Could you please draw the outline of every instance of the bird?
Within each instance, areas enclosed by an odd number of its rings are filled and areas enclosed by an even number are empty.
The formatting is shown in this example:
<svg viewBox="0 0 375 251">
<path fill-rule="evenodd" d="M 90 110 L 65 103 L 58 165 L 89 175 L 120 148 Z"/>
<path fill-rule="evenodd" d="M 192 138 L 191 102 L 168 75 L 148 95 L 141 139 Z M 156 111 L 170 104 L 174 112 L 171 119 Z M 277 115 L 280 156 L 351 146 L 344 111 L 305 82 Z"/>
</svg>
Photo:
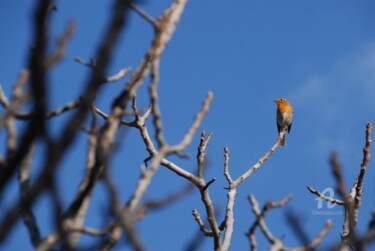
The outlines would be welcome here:
<svg viewBox="0 0 375 251">
<path fill-rule="evenodd" d="M 289 102 L 285 99 L 283 98 L 279 98 L 273 101 L 276 102 L 277 106 L 276 118 L 277 122 L 277 128 L 279 133 L 283 130 L 287 130 L 289 134 L 292 126 L 293 116 L 293 108 Z M 285 134 L 280 144 L 282 146 L 286 146 L 286 139 Z"/>
</svg>

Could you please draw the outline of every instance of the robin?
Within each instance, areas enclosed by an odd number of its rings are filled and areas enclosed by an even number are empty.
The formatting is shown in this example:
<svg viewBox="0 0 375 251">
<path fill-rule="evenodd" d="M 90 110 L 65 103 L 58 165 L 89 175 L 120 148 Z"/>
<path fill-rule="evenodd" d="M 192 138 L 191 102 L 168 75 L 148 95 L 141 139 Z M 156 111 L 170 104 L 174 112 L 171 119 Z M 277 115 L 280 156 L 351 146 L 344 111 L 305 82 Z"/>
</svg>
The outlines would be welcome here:
<svg viewBox="0 0 375 251">
<path fill-rule="evenodd" d="M 282 130 L 287 130 L 289 134 L 292 125 L 293 115 L 293 109 L 291 105 L 287 100 L 283 98 L 280 98 L 273 101 L 278 105 L 277 112 L 277 126 L 279 134 Z M 281 142 L 281 146 L 286 146 L 286 138 L 284 134 L 283 140 Z"/>
</svg>

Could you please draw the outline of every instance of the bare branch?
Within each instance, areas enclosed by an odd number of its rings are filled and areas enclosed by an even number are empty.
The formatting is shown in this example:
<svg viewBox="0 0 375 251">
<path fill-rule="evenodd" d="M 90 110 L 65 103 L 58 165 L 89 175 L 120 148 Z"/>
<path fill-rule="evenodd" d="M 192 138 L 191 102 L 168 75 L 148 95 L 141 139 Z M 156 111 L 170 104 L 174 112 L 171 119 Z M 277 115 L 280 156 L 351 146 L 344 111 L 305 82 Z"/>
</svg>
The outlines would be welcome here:
<svg viewBox="0 0 375 251">
<path fill-rule="evenodd" d="M 338 156 L 337 153 L 333 152 L 331 156 L 330 161 L 332 168 L 334 176 L 337 182 L 337 191 L 342 198 L 342 199 L 346 200 L 347 199 L 346 190 L 346 185 L 344 179 L 342 175 L 342 169 L 341 165 L 338 160 Z"/>
<path fill-rule="evenodd" d="M 142 10 L 134 4 L 131 4 L 130 7 L 135 11 L 142 17 L 147 21 L 151 23 L 154 27 L 157 27 L 159 25 L 158 21 L 149 16 L 149 15 Z"/>
<path fill-rule="evenodd" d="M 366 143 L 364 148 L 363 149 L 363 160 L 361 166 L 360 173 L 359 173 L 355 187 L 356 192 L 355 193 L 353 209 L 354 224 L 358 223 L 357 222 L 358 212 L 359 208 L 361 205 L 361 200 L 363 192 L 363 188 L 362 190 L 364 178 L 366 171 L 366 169 L 370 159 L 370 147 L 372 142 L 371 138 L 372 126 L 370 121 L 368 121 L 366 125 Z"/>
<path fill-rule="evenodd" d="M 157 90 L 157 86 L 159 82 L 159 73 L 160 57 L 157 57 L 152 63 L 151 69 L 152 69 L 151 77 L 152 79 L 151 83 L 149 86 L 149 91 L 151 100 L 151 104 L 153 108 L 153 120 L 156 133 L 156 138 L 159 148 L 160 148 L 167 144 L 166 140 L 164 139 L 162 122 L 161 117 L 161 113 L 158 100 L 159 100 Z"/>
<path fill-rule="evenodd" d="M 265 204 L 261 212 L 259 212 L 259 207 L 257 210 L 257 203 L 254 196 L 253 195 L 249 195 L 249 199 L 253 206 L 253 210 L 256 215 L 257 216 L 255 221 L 251 227 L 247 235 L 250 240 L 250 243 L 253 251 L 256 250 L 256 246 L 255 231 L 257 226 L 261 224 L 261 220 L 263 222 L 262 225 L 265 226 L 265 224 L 263 221 L 264 216 L 267 214 L 268 210 L 273 209 L 271 208 L 281 207 L 287 203 L 292 197 L 290 195 L 279 202 L 269 201 Z"/>
<path fill-rule="evenodd" d="M 197 157 L 198 163 L 198 177 L 202 179 L 203 177 L 203 171 L 205 164 L 205 159 L 206 155 L 205 150 L 213 134 L 211 133 L 207 136 L 207 140 L 205 131 L 202 131 L 201 136 L 200 144 L 199 144 Z"/>
<path fill-rule="evenodd" d="M 284 249 L 282 250 L 300 251 L 312 250 L 319 245 L 324 237 L 327 233 L 332 227 L 333 225 L 331 220 L 327 220 L 325 226 L 315 239 L 306 245 L 298 248 L 292 249 Z"/>
<path fill-rule="evenodd" d="M 91 57 L 91 62 L 88 62 L 83 59 L 79 57 L 75 57 L 74 60 L 79 63 L 85 66 L 92 68 L 94 68 L 96 64 L 94 59 L 92 58 Z"/>
<path fill-rule="evenodd" d="M 324 196 L 323 194 L 316 190 L 315 190 L 309 186 L 307 186 L 307 188 L 311 193 L 315 194 L 319 197 L 331 203 L 337 204 L 340 205 L 345 205 L 345 202 L 341 200 L 331 198 L 331 197 Z"/>
<path fill-rule="evenodd" d="M 344 199 L 345 213 L 345 219 L 343 225 L 343 232 L 341 235 L 341 241 L 339 251 L 348 251 L 350 248 L 351 236 L 355 236 L 354 230 L 353 205 L 353 201 L 355 194 L 351 193 L 347 197 L 346 192 L 346 185 L 342 173 L 342 168 L 340 162 L 339 164 L 337 153 L 333 152 L 331 156 L 330 161 L 333 171 L 333 173 L 337 183 L 337 187 L 336 189 L 340 196 Z M 355 192 L 355 189 L 352 189 L 352 192 Z"/>
<path fill-rule="evenodd" d="M 73 109 L 79 107 L 77 106 L 81 105 L 81 98 L 78 99 L 73 101 L 72 101 L 63 106 L 49 112 L 44 115 L 45 120 L 46 119 L 49 119 L 53 117 L 61 114 L 65 112 Z M 23 120 L 29 120 L 33 117 L 33 113 L 31 112 L 14 112 L 14 114 L 15 118 Z"/>
<path fill-rule="evenodd" d="M 228 167 L 229 165 L 229 154 L 230 152 L 228 147 L 225 147 L 224 150 L 224 155 L 225 159 L 224 166 L 224 174 L 230 186 L 233 182 L 233 181 L 230 175 Z"/>
<path fill-rule="evenodd" d="M 82 227 L 76 226 L 71 228 L 71 231 L 77 232 L 84 233 L 94 236 L 103 236 L 105 235 L 115 227 L 117 225 L 113 222 L 110 222 L 103 230 L 99 230 L 87 227 L 80 226 Z"/>
<path fill-rule="evenodd" d="M 284 131 L 280 132 L 279 136 L 277 140 L 270 150 L 262 157 L 258 160 L 258 162 L 254 165 L 246 172 L 242 175 L 236 180 L 234 181 L 233 186 L 238 187 L 238 185 L 244 181 L 246 179 L 253 173 L 260 168 L 263 164 L 269 157 L 278 147 L 283 139 L 284 135 L 286 134 L 286 130 L 282 130 Z"/>
<path fill-rule="evenodd" d="M 276 243 L 278 239 L 274 237 L 268 228 L 262 217 L 261 217 L 257 223 L 261 229 L 263 233 L 270 243 L 272 244 Z M 252 205 L 252 210 L 257 217 L 261 216 L 261 212 L 259 208 L 259 204 L 254 195 L 249 195 L 248 198 L 250 202 Z"/>
<path fill-rule="evenodd" d="M 277 203 L 272 201 L 268 201 L 263 208 L 261 212 L 258 203 L 253 195 L 249 195 L 249 199 L 252 205 L 253 212 L 257 216 L 255 221 L 249 231 L 248 235 L 250 242 L 252 250 L 255 251 L 256 247 L 255 231 L 257 226 L 259 226 L 265 236 L 271 244 L 272 246 L 270 250 L 297 251 L 303 251 L 310 250 L 314 249 L 317 245 L 319 245 L 321 241 L 328 231 L 332 226 L 332 222 L 329 220 L 327 221 L 325 226 L 315 239 L 306 245 L 298 248 L 291 248 L 285 247 L 280 239 L 275 238 L 267 227 L 263 219 L 266 214 L 268 210 L 276 207 L 280 207 L 284 205 L 291 199 L 290 195 Z"/>
<path fill-rule="evenodd" d="M 61 238 L 61 232 L 59 231 L 55 231 L 50 234 L 42 241 L 41 241 L 36 249 L 36 251 L 44 251 L 51 250 L 51 246 L 52 248 Z"/>
<path fill-rule="evenodd" d="M 74 33 L 75 32 L 76 24 L 74 20 L 73 20 L 71 21 L 70 21 L 67 27 L 65 32 L 59 37 L 57 48 L 52 55 L 48 56 L 45 61 L 45 66 L 47 69 L 50 68 L 62 59 L 65 53 L 65 48 L 67 43 L 70 38 Z"/>
<path fill-rule="evenodd" d="M 155 209 L 159 208 L 164 207 L 174 202 L 179 199 L 183 198 L 186 195 L 191 192 L 194 187 L 191 183 L 190 183 L 186 185 L 179 190 L 170 194 L 164 198 L 160 200 L 156 201 L 157 200 L 149 200 L 144 203 L 144 207 L 148 208 L 149 209 Z"/>
<path fill-rule="evenodd" d="M 208 181 L 202 189 L 202 191 L 206 191 L 211 184 L 215 181 L 216 181 L 216 178 L 212 178 L 209 182 Z"/>
<path fill-rule="evenodd" d="M 27 193 L 27 189 L 29 189 L 30 185 L 30 173 L 32 158 L 34 153 L 35 147 L 31 147 L 29 152 L 23 161 L 22 161 L 18 170 L 18 180 L 20 184 L 21 200 L 24 200 Z M 29 232 L 33 246 L 36 247 L 40 244 L 41 238 L 39 227 L 37 225 L 36 219 L 31 209 L 32 208 L 28 208 L 23 211 L 22 217 L 27 228 Z"/>
<path fill-rule="evenodd" d="M 98 108 L 97 107 L 93 107 L 94 111 L 105 119 L 106 119 L 106 120 L 110 118 L 110 115 L 107 114 L 102 111 Z M 121 120 L 120 123 L 127 126 L 134 127 L 135 127 L 135 124 L 133 122 L 124 120 Z"/>
<path fill-rule="evenodd" d="M 213 100 L 213 96 L 212 92 L 209 92 L 203 104 L 202 110 L 195 116 L 195 119 L 193 123 L 186 134 L 185 135 L 182 141 L 177 145 L 172 147 L 173 151 L 179 152 L 186 148 L 191 142 L 196 131 L 199 127 L 203 118 L 207 113 L 209 110 L 210 105 Z"/>
<path fill-rule="evenodd" d="M 9 101 L 4 92 L 1 86 L 0 87 L 0 102 L 3 107 L 8 110 L 6 114 L 3 116 L 2 121 L 4 121 L 10 116 L 16 114 L 16 113 L 18 109 L 22 104 L 29 96 L 29 92 L 23 93 L 22 89 L 29 79 L 30 75 L 30 71 L 28 70 L 22 70 L 18 79 L 14 85 L 12 100 L 12 102 Z M 1 122 L 0 125 L 2 124 Z"/>
<path fill-rule="evenodd" d="M 131 70 L 131 68 L 129 67 L 125 68 L 124 68 L 118 71 L 118 73 L 112 76 L 109 77 L 104 81 L 108 83 L 109 82 L 114 82 L 126 76 Z"/>
<path fill-rule="evenodd" d="M 209 230 L 205 228 L 204 224 L 200 216 L 200 215 L 196 209 L 195 208 L 192 212 L 192 214 L 194 217 L 196 221 L 200 227 L 200 229 L 205 235 L 206 236 L 213 237 L 213 235 L 212 231 Z"/>
</svg>

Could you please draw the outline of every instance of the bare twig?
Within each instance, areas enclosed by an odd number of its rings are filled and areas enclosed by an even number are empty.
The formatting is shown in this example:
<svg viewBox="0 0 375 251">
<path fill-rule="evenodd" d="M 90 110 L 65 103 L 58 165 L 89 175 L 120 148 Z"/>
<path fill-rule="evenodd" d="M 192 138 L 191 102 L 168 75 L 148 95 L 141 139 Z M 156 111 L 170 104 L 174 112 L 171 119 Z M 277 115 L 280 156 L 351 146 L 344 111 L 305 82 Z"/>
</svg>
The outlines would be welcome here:
<svg viewBox="0 0 375 251">
<path fill-rule="evenodd" d="M 355 188 L 356 192 L 355 193 L 353 209 L 354 224 L 358 223 L 357 222 L 358 212 L 359 208 L 361 205 L 361 200 L 363 192 L 362 188 L 363 186 L 364 177 L 366 172 L 366 169 L 370 159 L 370 147 L 372 142 L 371 138 L 372 126 L 370 121 L 368 121 L 366 125 L 366 143 L 364 148 L 363 149 L 363 162 L 362 160 L 360 172 L 358 176 Z"/>
<path fill-rule="evenodd" d="M 351 193 L 347 197 L 346 192 L 346 185 L 342 173 L 342 168 L 340 162 L 339 164 L 337 153 L 333 152 L 331 156 L 330 161 L 332 167 L 333 173 L 337 183 L 337 187 L 336 189 L 340 196 L 344 199 L 345 213 L 345 219 L 343 225 L 343 232 L 341 235 L 341 242 L 339 250 L 342 251 L 348 251 L 350 248 L 350 242 L 351 236 L 354 236 L 354 227 L 353 229 L 354 224 L 353 219 L 354 221 L 353 214 L 353 201 L 355 194 Z M 355 188 L 351 190 L 355 193 Z"/>
<path fill-rule="evenodd" d="M 230 152 L 228 147 L 225 147 L 224 150 L 224 155 L 225 159 L 224 164 L 224 175 L 226 178 L 229 184 L 232 184 L 233 182 L 233 181 L 230 175 L 228 165 L 229 167 L 229 154 Z"/>
<path fill-rule="evenodd" d="M 271 232 L 268 228 L 263 218 L 264 217 L 260 217 L 257 224 L 261 229 L 263 233 L 270 243 L 273 244 L 277 242 L 277 238 L 273 236 Z M 261 215 L 261 211 L 259 208 L 259 204 L 254 195 L 249 195 L 248 198 L 252 206 L 252 210 L 257 217 L 258 217 Z"/>
<path fill-rule="evenodd" d="M 203 192 L 207 190 L 210 185 L 215 181 L 216 181 L 216 178 L 213 178 L 209 181 L 208 181 L 202 189 Z"/>
<path fill-rule="evenodd" d="M 297 238 L 297 239 L 301 244 L 302 245 L 307 245 L 310 241 L 310 239 L 304 228 L 304 226 L 302 222 L 301 223 L 301 218 L 294 212 L 292 208 L 290 208 L 286 211 L 285 216 L 289 227 L 293 232 Z"/>
<path fill-rule="evenodd" d="M 129 67 L 125 68 L 124 68 L 118 71 L 118 73 L 112 76 L 108 77 L 106 77 L 108 78 L 104 81 L 108 83 L 109 82 L 113 82 L 118 80 L 126 76 L 131 70 L 131 68 Z"/>
<path fill-rule="evenodd" d="M 142 10 L 134 4 L 131 4 L 130 7 L 135 11 L 142 17 L 147 21 L 151 23 L 154 27 L 157 27 L 159 23 L 158 22 L 158 21 L 149 16 L 149 15 Z"/>
<path fill-rule="evenodd" d="M 93 68 L 96 66 L 96 62 L 95 62 L 94 58 L 91 58 L 91 62 L 88 62 L 83 59 L 79 57 L 75 57 L 74 60 L 79 63 L 88 67 Z"/>
<path fill-rule="evenodd" d="M 205 228 L 204 224 L 200 216 L 200 215 L 196 209 L 195 208 L 192 212 L 192 214 L 194 217 L 196 221 L 200 227 L 200 229 L 206 236 L 213 237 L 213 235 L 212 231 L 209 230 Z"/>
<path fill-rule="evenodd" d="M 252 226 L 251 226 L 249 231 L 247 235 L 250 240 L 250 243 L 253 251 L 256 250 L 256 244 L 255 233 L 256 227 L 261 224 L 260 223 L 263 219 L 264 217 L 270 209 L 278 207 L 281 207 L 287 203 L 292 197 L 290 195 L 279 202 L 269 201 L 265 204 L 262 210 L 259 214 L 256 213 L 257 215 L 256 219 Z M 253 205 L 253 210 L 255 212 L 258 210 L 254 209 L 254 205 L 256 205 L 257 204 L 253 204 L 255 201 L 255 197 L 253 195 L 249 195 L 249 200 L 251 201 Z"/>
<path fill-rule="evenodd" d="M 193 123 L 184 137 L 179 144 L 176 145 L 172 147 L 172 151 L 176 152 L 180 152 L 188 146 L 191 142 L 196 131 L 200 126 L 202 120 L 204 116 L 208 113 L 210 105 L 213 100 L 213 94 L 212 92 L 208 92 L 207 96 L 203 104 L 202 110 L 196 115 Z"/>
<path fill-rule="evenodd" d="M 315 194 L 322 199 L 323 199 L 331 203 L 337 204 L 340 205 L 345 205 L 345 202 L 341 200 L 335 199 L 334 199 L 330 197 L 325 196 L 317 190 L 314 189 L 309 186 L 307 186 L 307 188 L 311 193 Z"/>
<path fill-rule="evenodd" d="M 117 225 L 113 222 L 110 222 L 104 229 L 100 230 L 95 229 L 87 227 L 81 226 L 82 227 L 75 226 L 70 229 L 72 230 L 70 231 L 83 233 L 95 236 L 103 236 L 105 235 L 115 227 Z"/>
<path fill-rule="evenodd" d="M 151 209 L 153 210 L 158 209 L 164 208 L 166 206 L 171 204 L 184 197 L 193 190 L 194 186 L 193 184 L 189 183 L 183 187 L 175 192 L 173 192 L 164 198 L 159 200 L 151 199 L 144 202 L 142 206 L 138 209 L 138 212 L 135 218 L 135 221 L 138 221 L 142 219 L 147 212 Z"/>
<path fill-rule="evenodd" d="M 284 249 L 282 250 L 301 251 L 312 250 L 319 245 L 324 237 L 327 233 L 332 227 L 332 225 L 333 225 L 331 220 L 327 220 L 325 225 L 324 227 L 314 240 L 309 243 L 306 245 L 298 248 L 292 249 Z"/>
<path fill-rule="evenodd" d="M 152 63 L 152 68 L 151 66 L 152 71 L 151 76 L 152 80 L 150 85 L 149 86 L 149 91 L 151 99 L 151 103 L 153 111 L 153 120 L 156 133 L 156 138 L 158 145 L 159 148 L 167 144 L 163 134 L 163 129 L 161 117 L 161 112 L 159 106 L 157 88 L 157 86 L 159 82 L 159 73 L 160 57 L 157 57 Z"/>
<path fill-rule="evenodd" d="M 286 134 L 286 130 L 282 130 L 284 131 L 280 132 L 278 139 L 268 152 L 260 158 L 256 164 L 254 165 L 246 172 L 233 182 L 233 186 L 236 187 L 246 179 L 253 173 L 261 167 L 262 165 L 269 157 L 278 147 L 283 139 L 284 135 Z"/>
<path fill-rule="evenodd" d="M 67 233 L 67 240 L 70 246 L 74 246 L 78 242 L 81 235 L 80 231 L 72 232 L 72 228 L 78 228 L 83 227 L 84 221 L 92 195 L 94 187 L 95 186 L 90 184 L 98 182 L 95 178 L 96 176 L 93 172 L 97 171 L 97 169 L 94 169 L 96 161 L 95 157 L 95 152 L 97 144 L 98 136 L 98 126 L 96 114 L 93 110 L 93 117 L 92 121 L 91 128 L 92 133 L 90 134 L 88 139 L 89 143 L 86 160 L 86 170 L 85 175 L 82 182 L 79 187 L 75 198 L 70 206 L 62 218 L 61 223 Z M 90 185 L 91 189 L 87 194 L 82 201 L 77 199 L 83 194 Z"/>
<path fill-rule="evenodd" d="M 199 178 L 203 178 L 203 171 L 205 164 L 205 159 L 206 155 L 205 150 L 213 134 L 211 133 L 207 136 L 207 140 L 205 131 L 202 131 L 201 136 L 200 144 L 199 144 L 197 157 L 198 163 L 198 176 Z"/>
<path fill-rule="evenodd" d="M 22 161 L 18 170 L 18 179 L 20 184 L 21 196 L 21 200 L 24 200 L 27 193 L 26 192 L 28 188 L 29 190 L 30 184 L 30 173 L 31 163 L 33 155 L 35 148 L 33 147 L 32 146 L 29 152 L 23 161 Z M 31 209 L 32 208 L 28 208 L 23 211 L 22 217 L 30 235 L 31 241 L 34 247 L 38 246 L 41 240 L 41 237 L 39 228 L 37 225 L 36 219 Z"/>
<path fill-rule="evenodd" d="M 332 168 L 334 176 L 337 182 L 337 192 L 338 192 L 342 199 L 346 200 L 347 198 L 346 185 L 344 179 L 342 175 L 342 167 L 338 160 L 338 156 L 336 152 L 333 152 L 331 156 L 330 161 Z"/>
<path fill-rule="evenodd" d="M 94 106 L 94 111 L 105 119 L 107 120 L 107 119 L 111 116 L 107 114 L 100 110 L 99 108 L 95 107 Z M 134 122 L 123 120 L 121 120 L 120 123 L 127 126 L 133 127 L 137 126 L 134 123 Z"/>
<path fill-rule="evenodd" d="M 68 103 L 63 106 L 51 111 L 46 113 L 44 116 L 45 119 L 49 119 L 53 117 L 61 114 L 65 112 L 73 109 L 79 107 L 77 106 L 81 105 L 81 99 L 77 99 Z M 15 112 L 14 114 L 15 118 L 23 120 L 29 120 L 32 118 L 33 114 L 32 112 Z"/>
<path fill-rule="evenodd" d="M 68 41 L 75 31 L 76 25 L 75 21 L 70 21 L 67 27 L 65 32 L 59 37 L 57 48 L 51 55 L 47 57 L 45 61 L 45 65 L 46 69 L 48 69 L 61 60 L 65 53 L 65 48 Z"/>
<path fill-rule="evenodd" d="M 10 102 L 6 96 L 3 90 L 0 85 L 0 102 L 1 104 L 6 110 L 5 114 L 1 117 L 0 122 L 0 126 L 1 128 L 3 124 L 6 124 L 6 121 L 11 117 L 17 116 L 18 110 L 25 101 L 30 98 L 30 93 L 29 91 L 23 92 L 22 89 L 29 79 L 30 75 L 30 71 L 28 70 L 22 70 L 18 79 L 14 85 L 13 93 L 12 97 L 12 101 Z"/>
<path fill-rule="evenodd" d="M 309 243 L 303 246 L 296 248 L 289 248 L 285 246 L 280 239 L 274 237 L 271 232 L 266 225 L 265 221 L 263 219 L 269 209 L 282 206 L 290 200 L 292 196 L 289 196 L 280 201 L 281 202 L 276 203 L 272 201 L 267 202 L 261 211 L 260 211 L 258 202 L 253 195 L 249 195 L 249 200 L 252 205 L 252 209 L 254 213 L 257 217 L 255 221 L 249 231 L 248 236 L 249 237 L 252 250 L 255 251 L 257 246 L 256 247 L 255 230 L 258 225 L 265 236 L 271 244 L 270 250 L 295 251 L 303 251 L 310 250 L 314 249 L 317 245 L 319 245 L 321 241 L 328 231 L 332 226 L 332 222 L 328 219 L 325 226 L 315 239 Z"/>
</svg>

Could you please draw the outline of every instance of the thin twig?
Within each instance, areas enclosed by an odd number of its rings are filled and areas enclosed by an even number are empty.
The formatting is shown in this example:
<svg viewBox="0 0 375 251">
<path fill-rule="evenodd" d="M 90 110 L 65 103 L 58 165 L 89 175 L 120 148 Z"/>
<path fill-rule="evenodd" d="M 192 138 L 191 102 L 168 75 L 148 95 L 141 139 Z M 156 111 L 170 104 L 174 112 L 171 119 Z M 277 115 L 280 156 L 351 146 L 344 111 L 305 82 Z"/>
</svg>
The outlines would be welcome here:
<svg viewBox="0 0 375 251">
<path fill-rule="evenodd" d="M 152 80 L 149 86 L 149 91 L 151 100 L 151 104 L 153 108 L 153 120 L 156 133 L 156 138 L 159 148 L 167 144 L 163 134 L 163 129 L 161 117 L 162 117 L 160 109 L 158 99 L 159 101 L 157 90 L 157 86 L 159 82 L 159 73 L 160 57 L 157 57 L 152 63 L 151 71 L 152 69 L 151 76 Z"/>
<path fill-rule="evenodd" d="M 209 182 L 208 181 L 202 189 L 202 191 L 206 191 L 211 184 L 215 181 L 216 181 L 216 178 L 212 178 Z"/>
<path fill-rule="evenodd" d="M 62 59 L 65 53 L 65 48 L 67 43 L 70 38 L 74 33 L 75 32 L 76 24 L 74 20 L 71 20 L 68 24 L 68 25 L 65 31 L 59 38 L 57 48 L 51 55 L 46 58 L 45 62 L 45 66 L 47 69 L 50 68 Z"/>
<path fill-rule="evenodd" d="M 262 210 L 259 214 L 255 211 L 257 211 L 256 207 L 254 210 L 254 205 L 256 205 L 257 204 L 253 204 L 255 201 L 255 197 L 253 195 L 249 195 L 249 200 L 251 201 L 253 205 L 253 210 L 257 215 L 256 219 L 252 226 L 251 226 L 249 231 L 247 235 L 250 241 L 251 246 L 253 251 L 256 250 L 256 246 L 255 231 L 257 226 L 260 225 L 260 222 L 263 221 L 264 216 L 267 214 L 268 210 L 273 209 L 271 208 L 281 207 L 287 203 L 292 197 L 290 195 L 279 202 L 269 201 L 265 204 Z"/>
<path fill-rule="evenodd" d="M 233 181 L 230 175 L 228 165 L 229 167 L 229 154 L 230 152 L 228 147 L 225 147 L 224 150 L 224 155 L 225 159 L 224 164 L 224 176 L 225 176 L 227 180 L 230 185 L 234 182 Z"/>
<path fill-rule="evenodd" d="M 353 188 L 348 197 L 346 194 L 346 185 L 342 173 L 342 167 L 338 160 L 338 156 L 335 152 L 331 154 L 330 162 L 332 167 L 333 173 L 337 183 L 337 187 L 336 189 L 340 196 L 344 199 L 345 215 L 345 219 L 343 225 L 343 232 L 341 235 L 341 241 L 339 251 L 348 251 L 350 248 L 351 236 L 355 236 L 353 225 L 354 227 L 353 208 L 353 201 L 355 194 L 351 193 L 356 191 Z"/>
<path fill-rule="evenodd" d="M 275 243 L 277 240 L 277 238 L 273 236 L 271 232 L 268 228 L 265 222 L 262 218 L 260 218 L 257 224 L 258 224 L 262 231 L 265 236 L 271 244 Z M 261 211 L 259 208 L 259 204 L 254 195 L 249 195 L 248 198 L 252 206 L 252 210 L 257 217 L 258 217 L 261 215 Z"/>
<path fill-rule="evenodd" d="M 286 134 L 286 130 L 282 130 L 284 131 L 280 132 L 278 139 L 268 152 L 261 157 L 256 164 L 252 166 L 249 170 L 242 175 L 233 182 L 233 186 L 238 187 L 238 185 L 244 181 L 246 179 L 253 173 L 260 168 L 263 164 L 275 150 L 279 147 L 280 143 L 283 139 L 284 135 Z"/>
<path fill-rule="evenodd" d="M 363 188 L 362 190 L 364 178 L 366 171 L 366 169 L 370 159 L 370 147 L 372 143 L 371 137 L 372 127 L 371 123 L 369 120 L 366 125 L 366 143 L 364 148 L 363 149 L 363 162 L 362 160 L 360 172 L 358 176 L 355 188 L 356 191 L 354 199 L 353 212 L 354 222 L 356 225 L 357 221 L 359 207 L 361 206 L 361 200 L 363 192 Z"/>
<path fill-rule="evenodd" d="M 347 199 L 346 186 L 342 173 L 342 167 L 338 160 L 338 156 L 336 152 L 333 152 L 331 156 L 330 161 L 332 168 L 334 176 L 337 182 L 337 192 L 338 192 L 342 199 L 346 200 Z"/>
<path fill-rule="evenodd" d="M 124 68 L 118 71 L 119 72 L 114 75 L 106 78 L 105 82 L 109 83 L 110 82 L 114 82 L 126 76 L 131 70 L 131 68 L 129 67 L 125 68 Z"/>
<path fill-rule="evenodd" d="M 98 108 L 97 107 L 93 107 L 94 111 L 99 115 L 103 117 L 103 118 L 107 120 L 108 118 L 109 120 L 110 115 L 107 114 L 102 111 Z M 127 126 L 133 127 L 137 126 L 131 121 L 121 120 L 120 123 Z"/>
<path fill-rule="evenodd" d="M 319 245 L 324 237 L 327 233 L 332 227 L 333 225 L 331 220 L 327 220 L 325 225 L 324 227 L 314 240 L 309 243 L 308 244 L 298 248 L 290 249 L 282 249 L 286 251 L 288 250 L 295 251 L 303 251 L 312 250 Z"/>
<path fill-rule="evenodd" d="M 330 197 L 328 197 L 324 195 L 317 190 L 314 189 L 309 186 L 307 186 L 307 188 L 311 193 L 315 194 L 322 199 L 323 199 L 331 203 L 337 204 L 340 205 L 345 205 L 345 202 L 341 200 L 337 199 L 334 199 Z"/>
<path fill-rule="evenodd" d="M 193 190 L 194 186 L 192 183 L 189 183 L 180 189 L 168 195 L 164 198 L 159 200 L 152 199 L 148 200 L 142 204 L 139 208 L 134 221 L 138 221 L 141 220 L 148 211 L 157 209 L 161 209 L 171 204 L 184 197 Z"/>
<path fill-rule="evenodd" d="M 205 160 L 206 154 L 205 150 L 213 134 L 214 133 L 209 133 L 209 134 L 206 139 L 206 135 L 205 131 L 202 131 L 201 136 L 200 145 L 199 143 L 198 150 L 197 158 L 198 162 L 198 176 L 199 178 L 203 178 L 203 171 L 205 164 Z"/>
<path fill-rule="evenodd" d="M 105 235 L 115 227 L 117 225 L 113 222 L 110 222 L 104 229 L 100 230 L 95 229 L 87 227 L 81 226 L 82 227 L 76 226 L 71 228 L 71 231 L 76 232 L 78 232 L 88 234 L 94 236 L 103 236 Z"/>
<path fill-rule="evenodd" d="M 29 152 L 23 161 L 22 161 L 18 170 L 18 178 L 20 185 L 21 200 L 25 199 L 27 189 L 29 189 L 30 185 L 31 161 L 36 147 L 31 147 Z M 38 246 L 41 240 L 41 236 L 39 228 L 37 224 L 36 219 L 31 209 L 32 208 L 27 208 L 22 215 L 22 217 L 30 235 L 33 246 L 36 247 Z"/>
<path fill-rule="evenodd" d="M 79 63 L 90 68 L 94 68 L 96 64 L 95 65 L 95 61 L 92 57 L 91 62 L 88 62 L 83 59 L 79 57 L 75 57 L 74 60 Z"/>
<path fill-rule="evenodd" d="M 200 229 L 206 236 L 213 237 L 213 232 L 205 228 L 204 224 L 200 216 L 200 215 L 196 209 L 195 208 L 192 212 L 192 214 L 194 217 L 196 221 L 200 227 Z"/>
<path fill-rule="evenodd" d="M 138 7 L 134 4 L 132 3 L 131 2 L 130 7 L 135 11 L 142 17 L 149 22 L 155 27 L 159 26 L 158 25 L 158 21 L 154 19 Z"/>
<path fill-rule="evenodd" d="M 204 102 L 203 105 L 202 110 L 196 115 L 193 123 L 184 137 L 179 144 L 176 145 L 171 147 L 173 151 L 177 152 L 181 152 L 184 149 L 190 144 L 196 131 L 200 126 L 202 120 L 204 116 L 208 113 L 210 105 L 213 100 L 213 94 L 212 92 L 208 92 L 207 97 Z"/>
</svg>

